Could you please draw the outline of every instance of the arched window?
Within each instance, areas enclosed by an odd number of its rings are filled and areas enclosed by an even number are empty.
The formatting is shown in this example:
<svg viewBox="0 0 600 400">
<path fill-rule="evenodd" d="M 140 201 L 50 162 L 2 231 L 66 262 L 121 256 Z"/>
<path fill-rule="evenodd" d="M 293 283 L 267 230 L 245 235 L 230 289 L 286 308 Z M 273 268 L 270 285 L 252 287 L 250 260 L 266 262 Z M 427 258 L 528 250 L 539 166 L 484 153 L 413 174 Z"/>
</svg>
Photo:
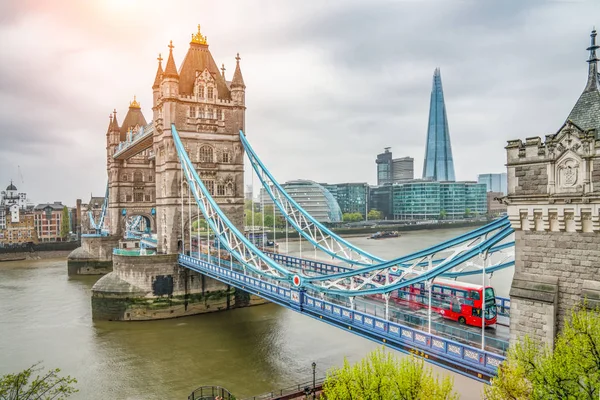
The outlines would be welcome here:
<svg viewBox="0 0 600 400">
<path fill-rule="evenodd" d="M 200 161 L 200 162 L 205 163 L 212 163 L 213 161 L 213 151 L 211 147 L 209 146 L 202 146 L 199 151 Z"/>
<path fill-rule="evenodd" d="M 213 87 L 208 87 L 208 94 L 207 98 L 210 99 L 212 99 L 214 96 L 214 92 Z"/>
<path fill-rule="evenodd" d="M 234 187 L 232 182 L 230 180 L 225 186 L 225 195 L 230 197 L 234 196 Z"/>
<path fill-rule="evenodd" d="M 122 179 L 122 181 L 128 181 L 128 176 L 127 174 L 123 174 Z"/>
<path fill-rule="evenodd" d="M 137 171 L 135 172 L 134 173 L 134 182 L 142 182 L 143 180 L 143 176 L 141 172 Z"/>
</svg>

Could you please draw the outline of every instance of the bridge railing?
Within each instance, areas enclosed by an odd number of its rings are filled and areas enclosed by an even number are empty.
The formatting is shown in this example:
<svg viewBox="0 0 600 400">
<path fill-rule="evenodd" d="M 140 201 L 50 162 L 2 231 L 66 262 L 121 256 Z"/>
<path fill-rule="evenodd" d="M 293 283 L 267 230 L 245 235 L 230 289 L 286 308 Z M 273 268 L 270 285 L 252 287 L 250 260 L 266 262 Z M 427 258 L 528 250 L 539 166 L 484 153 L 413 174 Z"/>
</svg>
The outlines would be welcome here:
<svg viewBox="0 0 600 400">
<path fill-rule="evenodd" d="M 430 360 L 444 365 L 458 372 L 469 370 L 480 371 L 477 379 L 482 379 L 482 375 L 493 376 L 504 359 L 501 355 L 414 328 L 335 304 L 329 301 L 308 295 L 302 290 L 294 288 L 285 288 L 258 278 L 236 271 L 227 263 L 223 267 L 198 259 L 180 254 L 179 263 L 183 266 L 217 279 L 243 290 L 313 317 L 343 329 L 347 329 L 372 340 L 382 342 L 397 350 L 415 352 L 423 355 L 428 354 Z"/>
<path fill-rule="evenodd" d="M 312 380 L 301 383 L 294 385 L 289 386 L 284 388 L 264 393 L 260 395 L 249 397 L 242 400 L 263 400 L 278 399 L 283 397 L 290 398 L 286 396 L 296 395 L 300 396 L 304 394 L 310 393 L 314 390 L 317 392 L 321 390 L 326 379 L 325 377 L 320 377 L 313 382 Z"/>
<path fill-rule="evenodd" d="M 196 389 L 188 396 L 188 400 L 214 400 L 218 398 L 225 400 L 235 400 L 235 397 L 226 389 L 222 387 L 218 386 L 203 386 Z"/>
</svg>

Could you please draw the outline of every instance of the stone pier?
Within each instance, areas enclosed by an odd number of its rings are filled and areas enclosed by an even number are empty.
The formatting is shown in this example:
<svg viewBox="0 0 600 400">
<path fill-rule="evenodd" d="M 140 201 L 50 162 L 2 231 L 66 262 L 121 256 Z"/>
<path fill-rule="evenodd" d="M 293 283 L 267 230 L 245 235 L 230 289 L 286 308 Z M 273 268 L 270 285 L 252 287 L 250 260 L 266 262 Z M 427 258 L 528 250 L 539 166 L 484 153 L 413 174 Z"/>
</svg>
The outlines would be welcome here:
<svg viewBox="0 0 600 400">
<path fill-rule="evenodd" d="M 247 293 L 200 274 L 178 266 L 177 255 L 132 256 L 114 255 L 112 272 L 98 280 L 92 289 L 92 318 L 98 320 L 127 321 L 135 321 L 174 318 L 267 303 L 264 299 Z"/>
<path fill-rule="evenodd" d="M 112 258 L 113 248 L 117 247 L 119 242 L 119 237 L 109 236 L 85 237 L 81 237 L 81 246 L 70 253 L 68 257 L 68 275 L 101 275 L 109 273 L 112 269 Z"/>
</svg>

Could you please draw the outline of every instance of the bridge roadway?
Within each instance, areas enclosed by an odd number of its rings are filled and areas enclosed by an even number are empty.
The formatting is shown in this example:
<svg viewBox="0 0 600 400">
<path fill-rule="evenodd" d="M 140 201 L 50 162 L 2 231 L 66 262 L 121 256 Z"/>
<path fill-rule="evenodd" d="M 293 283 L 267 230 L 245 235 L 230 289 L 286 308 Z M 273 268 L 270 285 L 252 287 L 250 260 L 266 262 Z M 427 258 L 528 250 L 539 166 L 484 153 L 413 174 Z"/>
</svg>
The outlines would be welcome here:
<svg viewBox="0 0 600 400">
<path fill-rule="evenodd" d="M 338 304 L 336 300 L 308 293 L 301 288 L 289 287 L 282 283 L 245 274 L 244 267 L 234 262 L 211 257 L 209 262 L 207 256 L 193 253 L 194 257 L 180 253 L 179 260 L 180 265 L 261 297 L 270 301 L 371 340 L 403 352 L 416 354 L 435 364 L 481 381 L 489 381 L 496 373 L 497 368 L 504 358 L 500 349 L 491 348 L 489 338 L 485 351 L 479 346 L 474 346 L 411 327 L 395 315 L 388 320 L 370 313 L 369 301 L 365 299 L 365 309 L 361 311 Z"/>
</svg>

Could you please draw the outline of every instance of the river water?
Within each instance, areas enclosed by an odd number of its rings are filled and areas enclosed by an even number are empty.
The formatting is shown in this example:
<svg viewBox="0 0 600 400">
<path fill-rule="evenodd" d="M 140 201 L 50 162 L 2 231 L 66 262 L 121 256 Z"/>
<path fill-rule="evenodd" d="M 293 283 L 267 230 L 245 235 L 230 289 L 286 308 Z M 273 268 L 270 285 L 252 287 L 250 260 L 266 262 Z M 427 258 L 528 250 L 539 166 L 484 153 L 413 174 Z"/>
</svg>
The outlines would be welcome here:
<svg viewBox="0 0 600 400">
<path fill-rule="evenodd" d="M 310 363 L 317 362 L 317 376 L 323 376 L 331 367 L 341 365 L 345 356 L 353 363 L 377 347 L 375 343 L 273 304 L 170 320 L 141 322 L 96 322 L 91 319 L 90 289 L 98 277 L 67 277 L 66 259 L 0 263 L 0 375 L 21 370 L 39 361 L 48 368 L 61 368 L 63 373 L 77 377 L 79 391 L 72 399 L 185 399 L 192 390 L 201 385 L 222 385 L 241 398 L 312 379 Z M 400 238 L 374 241 L 363 238 L 348 238 L 351 242 L 380 257 L 391 258 L 435 244 L 464 232 L 469 229 L 447 229 L 404 233 Z M 466 377 L 432 366 L 437 374 L 452 375 L 462 399 L 480 399 L 483 385 Z M 491 281 L 499 296 L 507 296 L 513 269 L 496 273 Z M 290 254 L 299 254 L 299 242 L 289 242 Z M 303 255 L 310 257 L 314 254 L 303 243 Z M 473 277 L 471 281 L 480 282 L 481 277 Z M 278 239 L 284 251 L 286 245 Z"/>
</svg>

